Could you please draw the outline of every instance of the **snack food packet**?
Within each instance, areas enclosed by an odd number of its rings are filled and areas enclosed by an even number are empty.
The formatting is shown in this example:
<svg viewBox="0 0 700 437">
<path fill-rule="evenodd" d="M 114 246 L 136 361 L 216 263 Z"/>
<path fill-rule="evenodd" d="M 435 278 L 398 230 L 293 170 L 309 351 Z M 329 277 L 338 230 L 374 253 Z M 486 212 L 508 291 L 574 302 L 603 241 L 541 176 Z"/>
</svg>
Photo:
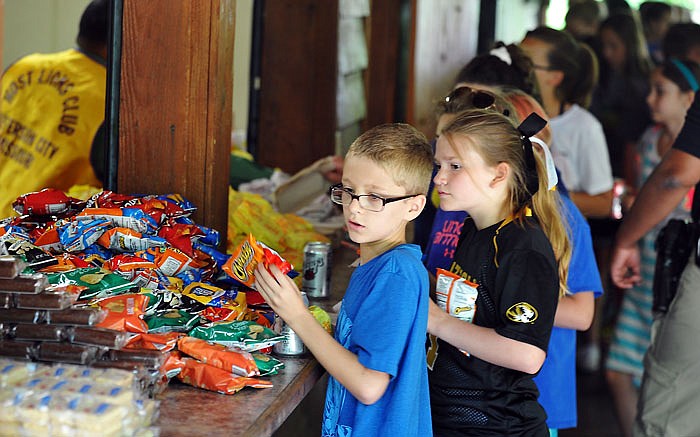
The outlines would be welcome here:
<svg viewBox="0 0 700 437">
<path fill-rule="evenodd" d="M 160 195 L 154 197 L 157 199 L 162 200 L 173 204 L 182 212 L 178 213 L 180 214 L 168 213 L 175 217 L 188 217 L 197 210 L 196 206 L 182 195 L 178 193 L 170 193 L 172 194 Z"/>
<path fill-rule="evenodd" d="M 115 193 L 108 190 L 104 190 L 94 194 L 87 200 L 86 205 L 87 208 L 117 208 L 123 206 L 128 202 L 134 201 L 138 197 L 130 195 Z"/>
<path fill-rule="evenodd" d="M 97 267 L 92 267 L 88 268 L 79 268 L 75 270 L 57 273 L 49 273 L 46 275 L 50 284 L 55 285 L 73 285 L 81 287 L 86 287 L 80 294 L 77 300 L 85 300 L 118 294 L 125 293 L 135 288 L 135 285 L 118 275 Z"/>
<path fill-rule="evenodd" d="M 186 366 L 181 355 L 178 351 L 171 351 L 165 362 L 161 367 L 161 369 L 168 379 L 170 379 L 178 375 L 182 370 Z"/>
<path fill-rule="evenodd" d="M 50 253 L 63 253 L 65 250 L 61 242 L 58 230 L 55 224 L 52 224 L 43 229 L 36 231 L 34 240 L 34 244 L 38 247 Z"/>
<path fill-rule="evenodd" d="M 189 285 L 183 290 L 182 294 L 195 300 L 207 306 L 208 308 L 214 310 L 208 312 L 208 319 L 213 321 L 238 319 L 242 317 L 246 311 L 247 307 L 246 300 L 246 294 L 242 292 L 238 292 L 234 290 L 225 290 L 210 284 L 199 282 L 194 282 Z M 227 311 L 216 311 L 213 309 L 222 309 Z"/>
<path fill-rule="evenodd" d="M 128 228 L 122 227 L 117 227 L 106 230 L 97 240 L 97 243 L 106 248 L 112 250 L 119 252 L 135 252 L 145 250 L 152 247 L 166 247 L 166 239 L 155 236 L 146 235 Z"/>
<path fill-rule="evenodd" d="M 254 309 L 248 309 L 241 320 L 245 320 L 254 322 L 260 325 L 268 328 L 273 329 L 275 314 L 271 308 L 269 309 L 256 308 Z"/>
<path fill-rule="evenodd" d="M 28 193 L 20 196 L 13 202 L 12 207 L 20 215 L 28 215 L 41 216 L 62 214 L 68 212 L 72 205 L 82 202 L 79 199 L 71 198 L 61 191 L 53 188 L 46 188 L 40 191 Z"/>
<path fill-rule="evenodd" d="M 36 271 L 43 268 L 57 263 L 56 259 L 48 252 L 34 245 L 30 240 L 27 234 L 13 229 L 0 228 L 0 255 L 11 255 L 19 257 L 26 262 L 26 266 Z"/>
<path fill-rule="evenodd" d="M 292 265 L 286 261 L 275 251 L 264 244 L 256 240 L 252 234 L 249 234 L 246 240 L 242 241 L 240 245 L 234 250 L 231 256 L 221 269 L 234 279 L 246 286 L 255 289 L 254 284 L 255 280 L 254 271 L 259 262 L 263 262 L 263 265 L 268 268 L 270 264 L 275 264 L 285 274 L 292 272 Z"/>
<path fill-rule="evenodd" d="M 472 322 L 476 309 L 476 301 L 478 296 L 477 285 L 453 273 L 437 267 L 436 284 L 436 302 L 438 306 L 452 316 L 468 322 Z"/>
<path fill-rule="evenodd" d="M 284 368 L 284 363 L 278 359 L 274 357 L 269 354 L 265 354 L 258 352 L 250 353 L 254 359 L 260 373 L 260 376 L 264 376 L 273 375 L 277 374 L 279 370 Z"/>
<path fill-rule="evenodd" d="M 140 269 L 154 269 L 158 267 L 152 262 L 138 256 L 126 253 L 117 255 L 106 261 L 104 267 L 113 272 L 116 271 L 129 274 L 123 275 L 128 279 L 132 279 L 135 274 L 135 270 Z"/>
<path fill-rule="evenodd" d="M 329 334 L 333 334 L 332 329 L 332 322 L 330 317 L 328 313 L 324 310 L 317 306 L 313 305 L 308 308 L 314 317 Z"/>
<path fill-rule="evenodd" d="M 154 315 L 145 317 L 145 321 L 148 327 L 148 333 L 154 333 L 181 332 L 186 332 L 190 330 L 199 323 L 200 319 L 199 315 L 187 312 L 183 310 L 172 309 L 168 311 L 159 311 Z"/>
<path fill-rule="evenodd" d="M 87 268 L 91 267 L 89 263 L 85 262 L 84 260 L 77 256 L 70 253 L 66 252 L 61 254 L 53 256 L 57 260 L 57 264 L 50 266 L 45 267 L 40 270 L 42 273 L 61 272 L 69 271 L 74 270 L 80 268 Z"/>
<path fill-rule="evenodd" d="M 157 267 L 160 272 L 166 276 L 175 276 L 189 270 L 201 267 L 197 261 L 193 259 L 183 252 L 175 248 L 169 247 L 152 247 L 142 251 L 137 251 L 135 255 L 153 262 Z"/>
<path fill-rule="evenodd" d="M 470 282 L 458 275 L 440 268 L 437 268 L 435 297 L 437 305 L 443 310 L 452 316 L 469 323 L 473 321 L 476 309 L 476 302 L 478 295 L 477 284 Z M 469 352 L 460 349 L 466 356 L 470 356 Z"/>
<path fill-rule="evenodd" d="M 271 329 L 251 321 L 234 321 L 232 322 L 210 323 L 198 326 L 193 329 L 189 332 L 190 336 L 216 343 L 229 347 L 237 347 L 248 352 L 260 350 L 270 347 L 285 338 Z"/>
<path fill-rule="evenodd" d="M 101 308 L 109 311 L 105 319 L 95 326 L 104 328 L 137 333 L 144 333 L 148 331 L 148 326 L 143 319 L 144 312 L 148 303 L 148 296 L 141 294 L 125 294 L 106 298 L 100 300 L 94 303 Z"/>
<path fill-rule="evenodd" d="M 97 218 L 97 219 L 77 221 L 71 221 L 61 226 L 57 229 L 59 235 L 60 243 L 66 251 L 73 252 L 79 252 L 84 250 L 96 242 L 106 231 L 111 226 L 110 222 L 104 219 Z"/>
<path fill-rule="evenodd" d="M 185 253 L 190 257 L 194 257 L 193 242 L 196 238 L 205 236 L 200 228 L 194 225 L 178 223 L 174 222 L 161 226 L 158 232 L 158 236 L 165 239 L 174 247 Z"/>
<path fill-rule="evenodd" d="M 185 335 L 184 333 L 174 332 L 169 332 L 167 333 L 139 333 L 132 336 L 128 341 L 124 348 L 127 349 L 140 349 L 157 350 L 163 352 L 172 351 L 176 346 L 179 339 Z"/>
<path fill-rule="evenodd" d="M 255 378 L 243 377 L 237 376 L 229 372 L 207 364 L 202 363 L 194 359 L 183 357 L 184 366 L 181 371 L 177 376 L 178 379 L 187 384 L 204 389 L 229 395 L 234 394 L 247 386 L 257 388 L 270 388 L 273 386 L 271 382 Z"/>
<path fill-rule="evenodd" d="M 178 350 L 204 363 L 235 374 L 241 376 L 259 376 L 260 372 L 257 367 L 256 362 L 252 355 L 246 351 L 228 349 L 224 346 L 219 344 L 212 344 L 204 340 L 188 336 L 181 338 L 178 342 Z"/>
<path fill-rule="evenodd" d="M 115 227 L 127 228 L 142 234 L 154 234 L 158 226 L 157 221 L 143 211 L 143 210 L 136 208 L 86 208 L 74 217 L 76 221 L 100 219 L 107 220 Z"/>
</svg>

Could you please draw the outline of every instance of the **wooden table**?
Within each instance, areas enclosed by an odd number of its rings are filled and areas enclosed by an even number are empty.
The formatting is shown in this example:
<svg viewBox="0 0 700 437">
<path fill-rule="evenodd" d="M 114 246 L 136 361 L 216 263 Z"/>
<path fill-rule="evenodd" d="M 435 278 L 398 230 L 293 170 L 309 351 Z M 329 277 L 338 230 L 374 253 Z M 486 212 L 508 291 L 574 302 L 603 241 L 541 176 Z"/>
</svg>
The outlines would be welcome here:
<svg viewBox="0 0 700 437">
<path fill-rule="evenodd" d="M 269 436 L 279 427 L 319 380 L 325 371 L 312 356 L 301 358 L 283 358 L 286 367 L 277 375 L 267 378 L 274 383 L 274 388 L 264 389 L 247 388 L 233 395 L 224 395 L 199 389 L 173 381 L 163 394 L 162 402 L 160 408 L 161 413 L 159 422 L 162 437 L 177 436 L 248 436 L 252 437 Z"/>
<path fill-rule="evenodd" d="M 162 437 L 209 435 L 259 437 L 272 435 L 309 392 L 324 374 L 326 370 L 309 354 L 303 357 L 279 357 L 285 364 L 285 368 L 278 374 L 267 378 L 274 384 L 274 388 L 264 389 L 246 388 L 233 395 L 224 395 L 192 387 L 173 380 L 163 394 L 158 397 L 161 399 L 159 424 Z M 349 248 L 341 246 L 334 249 L 331 288 L 331 297 L 324 299 L 311 299 L 311 304 L 320 306 L 328 311 L 335 303 L 342 299 L 351 271 L 348 265 L 356 258 L 356 254 Z"/>
</svg>

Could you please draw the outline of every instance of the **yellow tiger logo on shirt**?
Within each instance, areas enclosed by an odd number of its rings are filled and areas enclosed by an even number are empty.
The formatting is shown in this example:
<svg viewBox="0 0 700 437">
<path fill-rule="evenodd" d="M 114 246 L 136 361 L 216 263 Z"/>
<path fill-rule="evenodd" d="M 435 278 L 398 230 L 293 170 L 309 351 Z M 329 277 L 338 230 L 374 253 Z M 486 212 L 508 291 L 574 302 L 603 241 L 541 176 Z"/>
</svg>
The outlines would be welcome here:
<svg viewBox="0 0 700 437">
<path fill-rule="evenodd" d="M 510 320 L 514 322 L 521 323 L 533 323 L 538 317 L 538 312 L 533 306 L 526 302 L 521 302 L 511 306 L 506 312 L 506 317 Z"/>
</svg>

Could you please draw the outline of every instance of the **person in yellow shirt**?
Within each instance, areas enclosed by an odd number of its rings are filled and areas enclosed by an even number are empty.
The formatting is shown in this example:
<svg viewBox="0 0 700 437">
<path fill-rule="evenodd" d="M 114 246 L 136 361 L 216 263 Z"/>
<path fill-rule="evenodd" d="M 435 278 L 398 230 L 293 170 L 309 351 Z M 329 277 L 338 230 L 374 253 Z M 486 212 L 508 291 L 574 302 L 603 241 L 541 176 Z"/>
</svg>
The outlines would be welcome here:
<svg viewBox="0 0 700 437">
<path fill-rule="evenodd" d="M 106 85 L 106 65 L 108 34 L 109 0 L 94 0 L 88 4 L 81 17 L 76 48 L 49 54 L 30 54 L 18 60 L 5 71 L 0 80 L 0 218 L 15 215 L 11 204 L 20 195 L 50 187 L 65 191 L 77 183 L 99 187 L 103 186 L 90 160 L 92 148 L 103 148 L 101 144 L 92 145 L 96 137 L 103 138 L 98 132 L 104 121 Z M 98 155 L 103 151 L 93 151 Z"/>
</svg>

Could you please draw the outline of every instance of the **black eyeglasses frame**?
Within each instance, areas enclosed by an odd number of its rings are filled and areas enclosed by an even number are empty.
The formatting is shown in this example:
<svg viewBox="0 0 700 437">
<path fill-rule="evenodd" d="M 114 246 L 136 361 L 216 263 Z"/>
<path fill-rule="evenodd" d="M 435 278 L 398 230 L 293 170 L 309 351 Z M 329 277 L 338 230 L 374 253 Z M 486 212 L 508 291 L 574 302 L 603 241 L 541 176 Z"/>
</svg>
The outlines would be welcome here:
<svg viewBox="0 0 700 437">
<path fill-rule="evenodd" d="M 337 184 L 329 187 L 329 195 L 332 202 L 339 205 L 348 206 L 351 204 L 353 200 L 357 200 L 362 208 L 374 212 L 379 212 L 383 211 L 386 204 L 411 198 L 416 196 L 419 194 L 414 194 L 387 198 L 373 194 L 366 194 L 358 195 L 351 192 L 341 184 Z M 363 197 L 371 197 L 382 201 L 382 208 L 379 210 L 374 210 L 363 207 L 360 199 Z M 346 205 L 342 201 L 342 193 L 341 195 L 341 203 L 336 202 L 333 197 L 333 191 L 339 190 L 351 197 L 350 202 Z"/>
</svg>

